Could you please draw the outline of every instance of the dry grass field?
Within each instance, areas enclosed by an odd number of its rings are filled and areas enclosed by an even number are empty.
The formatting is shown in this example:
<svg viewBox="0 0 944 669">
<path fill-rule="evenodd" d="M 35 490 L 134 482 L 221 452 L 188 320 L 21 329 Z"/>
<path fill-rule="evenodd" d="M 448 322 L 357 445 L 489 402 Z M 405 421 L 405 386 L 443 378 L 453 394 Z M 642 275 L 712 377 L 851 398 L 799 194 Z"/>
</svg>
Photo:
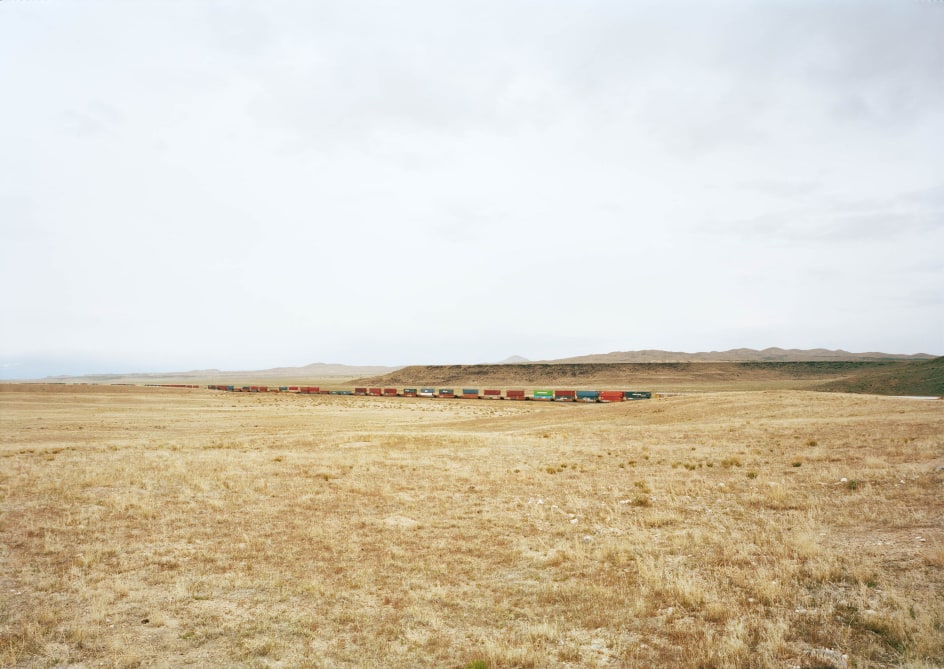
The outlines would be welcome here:
<svg viewBox="0 0 944 669">
<path fill-rule="evenodd" d="M 133 387 L 0 385 L 0 667 L 246 666 L 251 667 L 911 667 L 944 667 L 944 402 L 791 391 L 709 393 L 610 405 L 243 394 Z"/>
</svg>

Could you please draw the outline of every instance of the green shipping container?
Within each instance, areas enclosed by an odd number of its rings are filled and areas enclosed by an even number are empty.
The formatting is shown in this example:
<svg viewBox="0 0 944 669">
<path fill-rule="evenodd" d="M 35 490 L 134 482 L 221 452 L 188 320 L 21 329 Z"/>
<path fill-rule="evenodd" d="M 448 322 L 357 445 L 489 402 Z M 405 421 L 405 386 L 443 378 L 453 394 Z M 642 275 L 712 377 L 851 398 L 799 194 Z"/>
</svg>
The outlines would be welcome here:
<svg viewBox="0 0 944 669">
<path fill-rule="evenodd" d="M 553 399 L 553 390 L 535 390 L 532 395 L 536 398 L 546 398 Z"/>
</svg>

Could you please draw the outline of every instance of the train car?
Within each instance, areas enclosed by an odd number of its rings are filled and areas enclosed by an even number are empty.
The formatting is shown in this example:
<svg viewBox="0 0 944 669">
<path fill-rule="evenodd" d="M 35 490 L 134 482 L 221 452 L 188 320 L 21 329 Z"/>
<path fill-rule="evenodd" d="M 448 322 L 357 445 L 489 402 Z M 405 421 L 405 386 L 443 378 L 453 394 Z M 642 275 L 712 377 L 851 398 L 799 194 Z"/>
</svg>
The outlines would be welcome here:
<svg viewBox="0 0 944 669">
<path fill-rule="evenodd" d="M 534 390 L 532 394 L 533 400 L 542 401 L 552 401 L 554 398 L 554 391 L 550 390 Z"/>
<path fill-rule="evenodd" d="M 554 401 L 560 402 L 565 401 L 573 402 L 576 401 L 577 395 L 577 391 L 573 390 L 554 390 Z"/>
<path fill-rule="evenodd" d="M 652 393 L 648 391 L 624 391 L 623 394 L 625 400 L 638 400 L 651 399 Z"/>
<path fill-rule="evenodd" d="M 358 395 L 367 395 L 369 390 L 365 387 L 355 387 L 353 394 Z"/>
<path fill-rule="evenodd" d="M 454 389 L 448 388 L 440 388 L 438 393 L 438 397 L 443 398 L 454 398 L 456 397 Z"/>
<path fill-rule="evenodd" d="M 576 400 L 580 402 L 598 402 L 600 398 L 601 392 L 593 390 L 578 390 L 576 393 Z"/>
<path fill-rule="evenodd" d="M 349 396 L 357 394 L 356 392 L 349 390 L 334 390 L 330 391 L 322 391 L 322 394 L 339 395 Z"/>
<path fill-rule="evenodd" d="M 418 393 L 417 388 L 404 388 L 402 395 L 404 397 L 417 397 Z"/>
<path fill-rule="evenodd" d="M 460 396 L 464 399 L 479 399 L 479 393 L 478 389 L 473 389 L 463 388 Z"/>
<path fill-rule="evenodd" d="M 299 386 L 289 386 L 288 388 L 289 392 L 298 392 L 299 390 Z"/>
<path fill-rule="evenodd" d="M 368 389 L 368 395 L 373 396 L 381 396 L 382 394 L 382 389 L 378 387 L 372 387 Z"/>
<path fill-rule="evenodd" d="M 502 400 L 502 394 L 500 389 L 485 389 L 483 392 L 483 398 L 493 400 Z"/>
<path fill-rule="evenodd" d="M 435 397 L 436 395 L 435 388 L 421 388 L 418 394 L 421 397 Z"/>
<path fill-rule="evenodd" d="M 527 399 L 524 390 L 519 390 L 507 390 L 505 395 L 508 400 L 522 400 L 522 401 Z"/>
<path fill-rule="evenodd" d="M 599 402 L 620 402 L 624 401 L 624 395 L 622 391 L 601 391 L 599 398 Z"/>
<path fill-rule="evenodd" d="M 398 393 L 396 388 L 383 388 L 383 397 L 397 397 Z"/>
</svg>

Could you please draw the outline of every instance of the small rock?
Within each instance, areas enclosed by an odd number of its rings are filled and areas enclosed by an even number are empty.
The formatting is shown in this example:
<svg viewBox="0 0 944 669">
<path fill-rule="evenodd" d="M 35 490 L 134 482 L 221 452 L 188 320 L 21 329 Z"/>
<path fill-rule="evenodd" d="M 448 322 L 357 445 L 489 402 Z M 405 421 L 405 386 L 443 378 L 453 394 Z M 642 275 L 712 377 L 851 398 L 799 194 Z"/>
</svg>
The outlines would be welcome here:
<svg viewBox="0 0 944 669">
<path fill-rule="evenodd" d="M 825 667 L 831 669 L 848 669 L 848 664 L 847 657 L 835 650 L 818 648 L 808 648 L 804 653 L 804 666 Z"/>
</svg>

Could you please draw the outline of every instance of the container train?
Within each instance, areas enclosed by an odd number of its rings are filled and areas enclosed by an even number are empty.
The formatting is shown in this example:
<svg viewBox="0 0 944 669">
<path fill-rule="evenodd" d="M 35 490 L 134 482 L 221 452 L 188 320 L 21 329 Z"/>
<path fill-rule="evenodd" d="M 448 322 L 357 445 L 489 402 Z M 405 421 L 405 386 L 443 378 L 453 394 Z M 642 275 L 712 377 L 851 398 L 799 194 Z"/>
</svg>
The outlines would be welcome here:
<svg viewBox="0 0 944 669">
<path fill-rule="evenodd" d="M 358 387 L 342 390 L 330 390 L 310 386 L 210 385 L 207 389 L 234 392 L 284 392 L 302 394 L 345 395 L 379 397 L 417 397 L 447 399 L 464 399 L 605 403 L 649 399 L 653 398 L 651 391 L 594 390 L 555 390 L 535 389 L 529 394 L 525 390 L 513 389 L 492 389 L 460 388 L 415 387 L 401 389 L 390 387 Z"/>
</svg>

